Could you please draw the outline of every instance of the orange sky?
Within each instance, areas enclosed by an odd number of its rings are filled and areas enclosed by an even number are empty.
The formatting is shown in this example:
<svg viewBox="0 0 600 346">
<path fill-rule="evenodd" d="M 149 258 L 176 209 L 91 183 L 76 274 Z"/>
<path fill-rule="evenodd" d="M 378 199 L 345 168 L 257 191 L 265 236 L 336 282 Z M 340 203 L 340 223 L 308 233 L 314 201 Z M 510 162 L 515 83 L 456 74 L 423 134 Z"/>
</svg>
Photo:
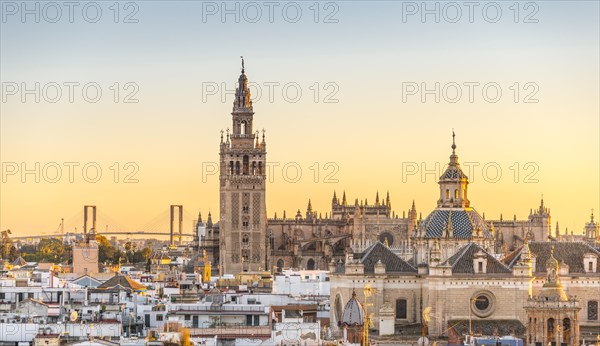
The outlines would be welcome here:
<svg viewBox="0 0 600 346">
<path fill-rule="evenodd" d="M 81 229 L 83 204 L 98 205 L 100 227 L 125 230 L 168 227 L 165 213 L 170 204 L 183 204 L 186 211 L 185 227 L 190 227 L 198 211 L 218 213 L 218 177 L 212 174 L 203 181 L 202 167 L 218 161 L 220 130 L 230 127 L 231 93 L 240 71 L 239 55 L 245 55 L 248 78 L 260 88 L 261 99 L 254 103 L 256 129 L 266 128 L 268 161 L 278 163 L 267 192 L 268 215 L 304 211 L 309 197 L 315 210 L 329 213 L 332 191 L 346 191 L 350 201 L 359 198 L 374 202 L 376 192 L 390 193 L 394 210 L 401 215 L 414 201 L 424 218 L 435 206 L 437 195 L 437 174 L 420 174 L 449 161 L 452 128 L 456 131 L 460 163 L 471 162 L 470 203 L 488 218 L 527 218 L 530 209 L 538 206 L 542 194 L 560 228 L 581 232 L 592 208 L 600 209 L 599 35 L 597 2 L 539 2 L 538 23 L 515 23 L 510 15 L 494 24 L 483 21 L 451 23 L 402 22 L 395 2 L 340 2 L 337 24 L 315 23 L 310 19 L 294 24 L 280 21 L 255 23 L 201 22 L 197 2 L 180 2 L 171 6 L 161 2 L 140 2 L 139 23 L 128 25 L 104 21 L 97 23 L 25 23 L 11 19 L 2 25 L 0 59 L 3 87 L 0 123 L 0 152 L 3 176 L 0 194 L 0 227 L 21 235 L 55 231 L 63 217 L 68 230 Z M 48 93 L 37 103 L 32 95 L 7 93 L 7 82 L 31 88 L 37 83 Z M 422 93 L 403 95 L 403 84 L 433 89 L 439 82 L 440 101 L 430 94 L 423 103 Z M 81 88 L 90 82 L 98 85 L 103 95 L 95 104 L 83 98 Z M 497 102 L 487 101 L 480 88 L 491 83 L 499 86 L 503 97 Z M 281 176 L 283 166 L 301 168 L 302 174 L 298 181 Z M 61 86 L 62 100 L 48 103 L 54 82 Z M 66 83 L 79 83 L 73 102 L 68 101 Z M 39 183 L 34 174 L 21 175 L 23 168 L 34 169 L 36 161 L 40 166 Z M 472 101 L 468 99 L 467 83 L 479 83 Z M 458 102 L 449 102 L 457 84 L 463 96 Z M 301 98 L 295 103 L 293 90 L 286 87 L 300 88 Z M 208 96 L 206 87 L 216 85 L 218 90 Z M 410 176 L 402 173 L 417 166 L 419 170 Z M 73 180 L 69 181 L 69 164 L 74 170 Z M 123 102 L 131 94 L 137 103 Z M 93 179 L 98 167 L 103 175 Z M 278 83 L 271 95 L 268 87 Z"/>
</svg>

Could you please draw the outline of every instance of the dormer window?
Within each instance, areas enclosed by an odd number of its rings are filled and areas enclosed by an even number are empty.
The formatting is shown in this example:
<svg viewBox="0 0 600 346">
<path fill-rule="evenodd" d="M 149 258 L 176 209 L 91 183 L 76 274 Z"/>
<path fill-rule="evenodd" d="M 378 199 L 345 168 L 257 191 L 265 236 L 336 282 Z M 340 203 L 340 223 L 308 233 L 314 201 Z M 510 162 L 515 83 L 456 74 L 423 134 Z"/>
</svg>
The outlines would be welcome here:
<svg viewBox="0 0 600 346">
<path fill-rule="evenodd" d="M 482 274 L 487 272 L 487 259 L 484 252 L 480 250 L 474 255 L 473 260 L 473 269 L 475 274 Z"/>
<path fill-rule="evenodd" d="M 586 253 L 588 254 L 585 254 L 583 259 L 584 269 L 586 273 L 594 273 L 597 271 L 597 267 L 598 257 L 594 254 L 590 253 Z"/>
<path fill-rule="evenodd" d="M 454 192 L 454 198 L 457 199 L 459 198 L 459 194 L 458 189 L 455 189 Z"/>
<path fill-rule="evenodd" d="M 450 197 L 450 190 L 448 189 L 446 189 L 446 199 L 449 199 Z"/>
</svg>

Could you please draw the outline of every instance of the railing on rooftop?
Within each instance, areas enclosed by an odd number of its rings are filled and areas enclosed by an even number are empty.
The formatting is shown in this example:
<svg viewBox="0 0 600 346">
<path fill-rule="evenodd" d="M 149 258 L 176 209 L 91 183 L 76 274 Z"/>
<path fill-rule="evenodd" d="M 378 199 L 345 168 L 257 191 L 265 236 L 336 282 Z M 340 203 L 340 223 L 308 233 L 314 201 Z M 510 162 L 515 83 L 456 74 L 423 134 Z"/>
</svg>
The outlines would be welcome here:
<svg viewBox="0 0 600 346">
<path fill-rule="evenodd" d="M 180 311 L 204 311 L 211 312 L 209 311 L 230 312 L 265 312 L 265 306 L 258 306 L 238 305 L 230 304 L 228 305 L 182 305 L 174 307 L 171 311 L 175 312 Z"/>
<path fill-rule="evenodd" d="M 241 338 L 251 337 L 254 338 L 267 338 L 271 337 L 271 326 L 247 326 L 240 325 L 236 326 L 225 326 L 202 328 L 190 328 L 189 330 L 192 337 L 212 337 L 216 336 L 220 337 Z M 154 329 L 158 332 L 163 332 L 163 328 Z"/>
</svg>

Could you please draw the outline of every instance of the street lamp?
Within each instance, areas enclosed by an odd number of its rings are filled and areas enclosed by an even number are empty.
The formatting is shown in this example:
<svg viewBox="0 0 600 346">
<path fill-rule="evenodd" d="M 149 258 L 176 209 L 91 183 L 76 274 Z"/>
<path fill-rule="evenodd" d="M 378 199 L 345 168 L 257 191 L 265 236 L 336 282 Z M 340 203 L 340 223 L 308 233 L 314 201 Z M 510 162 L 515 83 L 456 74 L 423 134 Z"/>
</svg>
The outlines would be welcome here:
<svg viewBox="0 0 600 346">
<path fill-rule="evenodd" d="M 469 337 L 470 335 L 469 342 L 471 345 L 472 341 L 472 335 L 473 337 L 472 328 L 472 314 L 473 304 L 477 301 L 483 301 L 485 300 L 478 298 L 480 297 L 475 297 L 470 299 L 469 308 Z"/>
</svg>

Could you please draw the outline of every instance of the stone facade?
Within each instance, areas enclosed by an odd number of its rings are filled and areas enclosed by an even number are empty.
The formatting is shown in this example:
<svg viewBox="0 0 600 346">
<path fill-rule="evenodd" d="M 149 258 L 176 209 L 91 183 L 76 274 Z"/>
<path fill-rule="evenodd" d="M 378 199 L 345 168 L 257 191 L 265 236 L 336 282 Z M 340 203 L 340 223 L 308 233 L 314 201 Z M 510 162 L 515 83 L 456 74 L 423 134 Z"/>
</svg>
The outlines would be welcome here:
<svg viewBox="0 0 600 346">
<path fill-rule="evenodd" d="M 541 290 L 538 294 L 530 297 L 525 307 L 527 314 L 527 334 L 526 339 L 529 344 L 543 345 L 550 343 L 557 345 L 579 345 L 579 336 L 580 332 L 579 321 L 579 300 L 574 296 L 569 297 L 565 292 L 561 283 L 560 276 L 560 265 L 558 260 L 554 256 L 554 246 L 552 246 L 550 256 L 545 262 L 546 274 L 546 278 Z"/>
<path fill-rule="evenodd" d="M 268 246 L 266 208 L 266 146 L 264 132 L 260 142 L 258 131 L 253 133 L 253 118 L 254 114 L 248 82 L 242 62 L 242 72 L 239 78 L 232 113 L 232 134 L 228 128 L 226 139 L 221 134 L 220 153 L 220 221 L 219 244 L 219 263 L 221 273 L 232 274 L 248 271 L 258 271 L 270 268 L 270 257 L 267 251 Z"/>
<path fill-rule="evenodd" d="M 370 205 L 365 201 L 356 199 L 354 204 L 348 205 L 345 191 L 341 201 L 334 192 L 332 203 L 331 213 L 326 213 L 325 218 L 313 211 L 310 200 L 304 215 L 298 210 L 294 218 L 287 218 L 285 211 L 282 218 L 275 217 L 268 220 L 268 229 L 271 236 L 273 246 L 272 253 L 274 266 L 279 270 L 286 268 L 327 269 L 329 262 L 333 259 L 339 260 L 344 258 L 344 251 L 348 246 L 364 248 L 377 241 L 385 242 L 399 249 L 409 249 L 407 240 L 410 229 L 414 228 L 417 222 L 416 211 L 414 204 L 408 212 L 408 217 L 397 218 L 392 212 L 389 194 L 381 202 L 377 193 L 374 204 Z"/>
<path fill-rule="evenodd" d="M 90 232 L 86 234 L 84 240 L 73 245 L 73 272 L 79 274 L 93 274 L 99 272 L 99 246 L 95 239 L 95 233 L 93 229 Z"/>
<path fill-rule="evenodd" d="M 335 327 L 340 321 L 343 305 L 356 291 L 359 302 L 363 300 L 362 287 L 369 286 L 376 290 L 373 306 L 375 327 L 382 335 L 390 332 L 386 323 L 390 304 L 393 309 L 395 333 L 402 333 L 416 323 L 422 323 L 423 312 L 428 311 L 428 335 L 434 337 L 445 336 L 457 342 L 465 334 L 503 335 L 514 334 L 532 343 L 548 340 L 548 335 L 541 333 L 541 315 L 545 316 L 547 322 L 551 306 L 544 299 L 548 281 L 560 279 L 563 296 L 576 296 L 578 300 L 567 298 L 559 301 L 559 309 L 552 321 L 555 331 L 562 330 L 551 335 L 553 341 L 566 342 L 570 345 L 585 337 L 589 340 L 594 339 L 600 334 L 600 324 L 598 320 L 598 302 L 600 298 L 600 252 L 594 247 L 598 244 L 593 237 L 596 226 L 592 219 L 587 225 L 590 242 L 559 241 L 557 237 L 548 236 L 549 210 L 541 203 L 540 208 L 530 216 L 530 224 L 539 223 L 539 227 L 522 237 L 507 237 L 513 240 L 509 249 L 507 243 L 502 243 L 509 231 L 498 231 L 495 225 L 478 215 L 467 198 L 467 178 L 460 169 L 453 142 L 451 159 L 447 170 L 440 179 L 440 195 L 437 208 L 427 217 L 419 222 L 408 243 L 413 249 L 412 254 L 400 252 L 382 243 L 376 243 L 365 249 L 349 248 L 343 261 L 331 261 L 331 325 Z M 548 262 L 555 264 L 555 269 L 549 275 Z"/>
</svg>

